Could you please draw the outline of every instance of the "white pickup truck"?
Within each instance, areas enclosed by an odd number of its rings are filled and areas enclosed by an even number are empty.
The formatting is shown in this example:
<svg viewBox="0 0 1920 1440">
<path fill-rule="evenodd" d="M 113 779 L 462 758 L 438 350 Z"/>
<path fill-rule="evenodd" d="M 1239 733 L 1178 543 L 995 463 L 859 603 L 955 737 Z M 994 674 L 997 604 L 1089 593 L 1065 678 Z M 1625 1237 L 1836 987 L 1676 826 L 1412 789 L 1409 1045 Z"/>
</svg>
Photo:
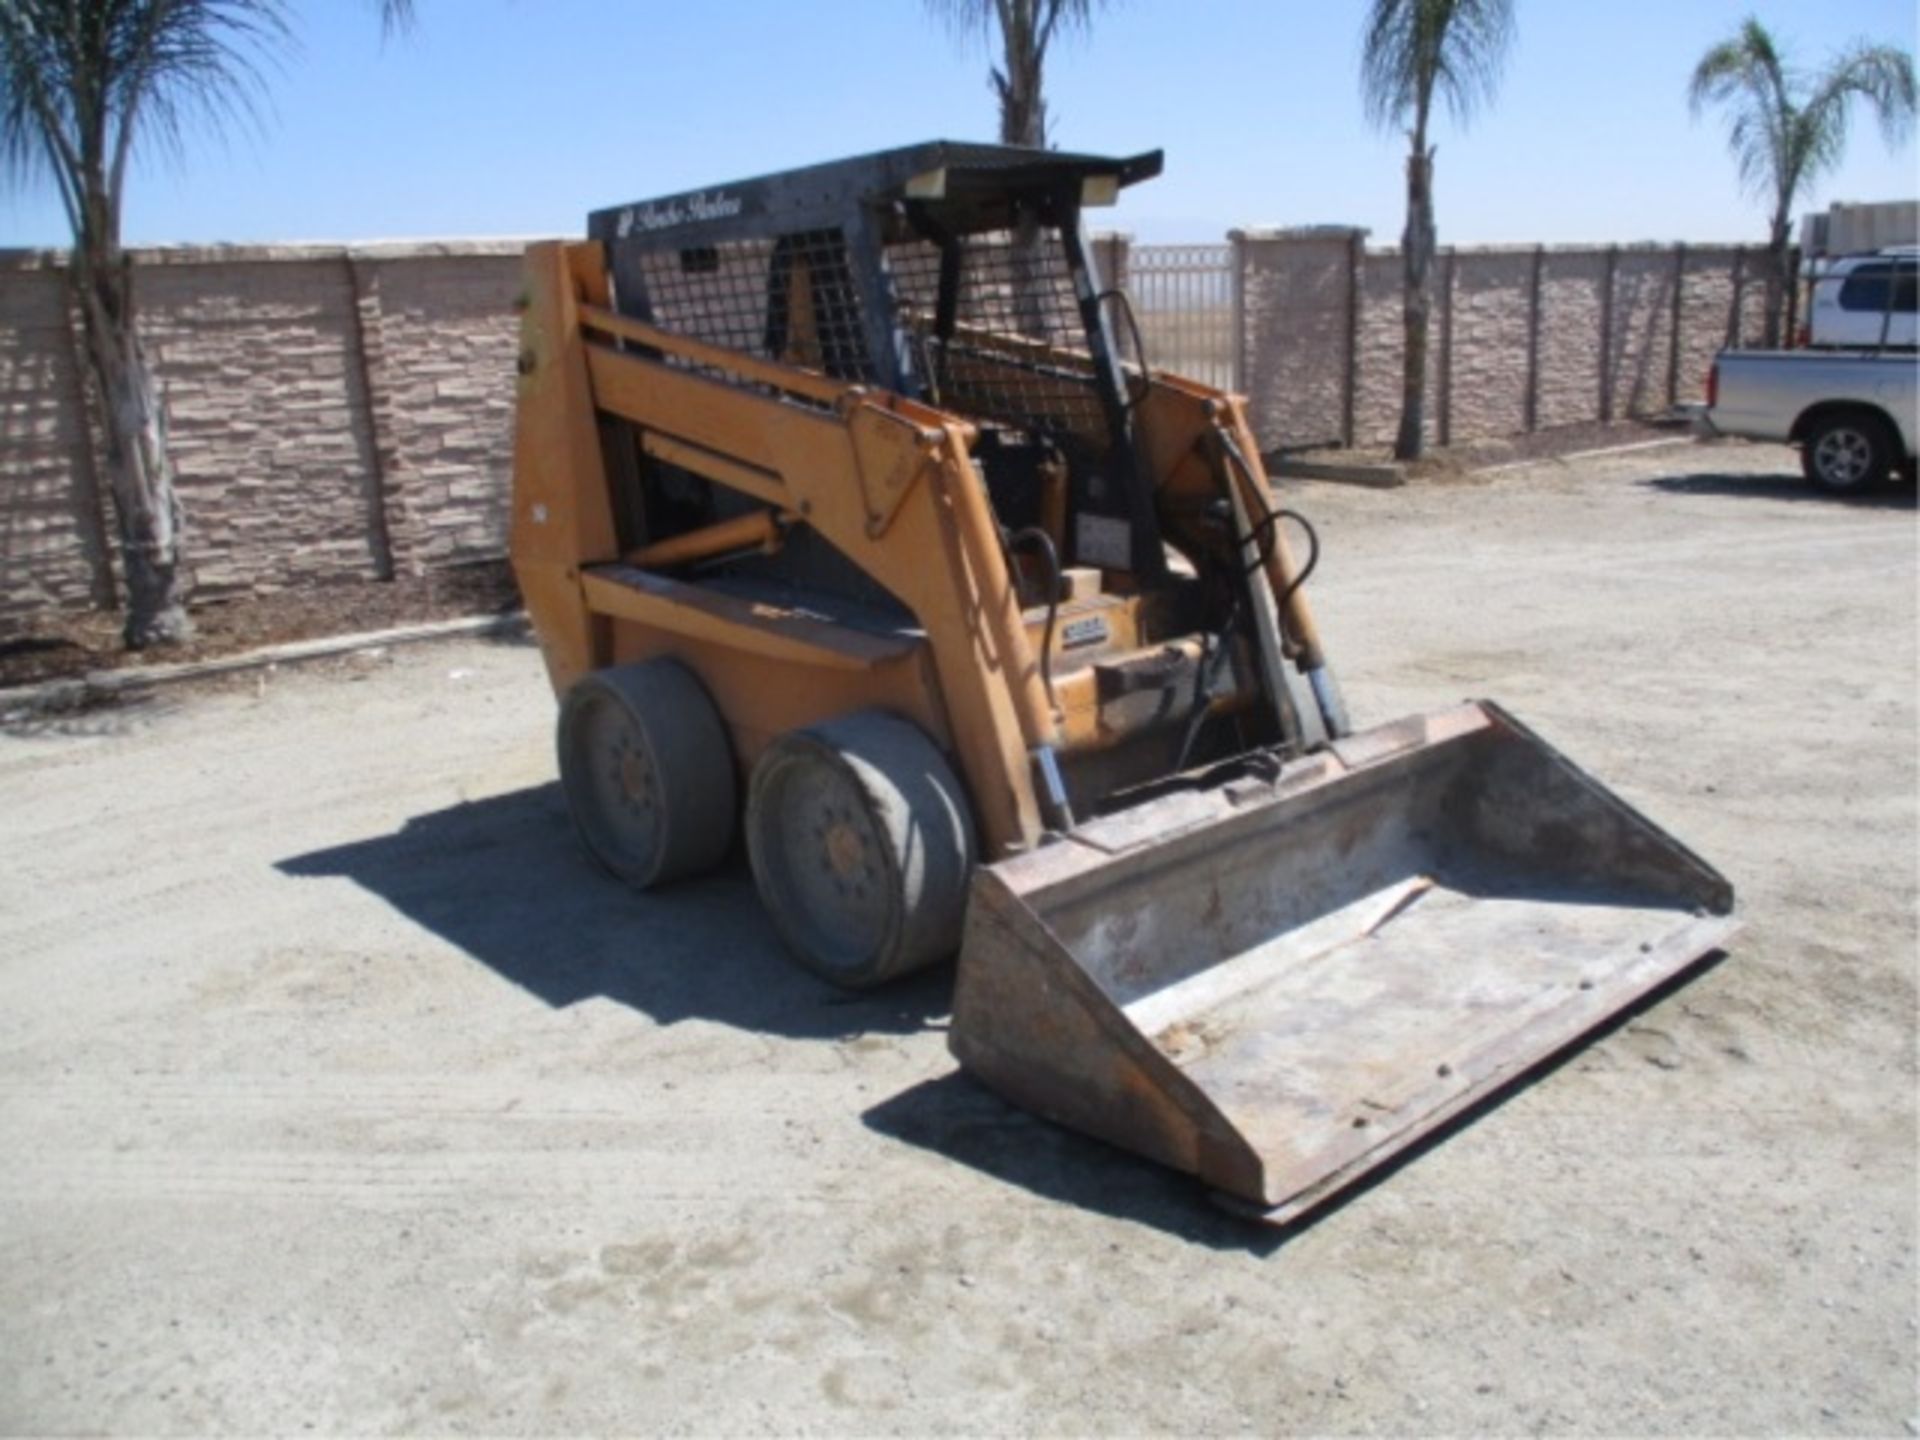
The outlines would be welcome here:
<svg viewBox="0 0 1920 1440">
<path fill-rule="evenodd" d="M 1896 470 L 1911 480 L 1914 473 L 1916 431 L 1920 429 L 1920 365 L 1913 354 L 1831 350 L 1735 351 L 1722 351 L 1710 371 L 1706 406 L 1696 414 L 1696 429 L 1703 434 L 1778 441 L 1800 446 L 1805 477 L 1815 486 L 1837 493 L 1866 492 L 1884 484 Z"/>
</svg>

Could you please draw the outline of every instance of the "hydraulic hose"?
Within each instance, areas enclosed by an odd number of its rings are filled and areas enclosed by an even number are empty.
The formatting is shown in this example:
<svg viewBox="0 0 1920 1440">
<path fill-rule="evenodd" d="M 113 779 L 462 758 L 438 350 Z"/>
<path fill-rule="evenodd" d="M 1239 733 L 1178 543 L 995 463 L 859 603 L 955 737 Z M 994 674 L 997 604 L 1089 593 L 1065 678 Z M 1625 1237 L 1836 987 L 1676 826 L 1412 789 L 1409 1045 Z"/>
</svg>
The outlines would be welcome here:
<svg viewBox="0 0 1920 1440">
<path fill-rule="evenodd" d="M 1059 707 L 1054 692 L 1051 670 L 1053 643 L 1063 579 L 1063 572 L 1052 537 L 1041 527 L 1029 526 L 1013 532 L 1006 539 L 1005 544 L 1010 551 L 1029 546 L 1038 550 L 1047 570 L 1047 611 L 1039 663 L 1040 675 L 1049 703 L 1057 712 Z"/>
<path fill-rule="evenodd" d="M 1191 707 L 1174 768 L 1176 772 L 1185 768 L 1208 711 L 1210 691 L 1228 654 L 1233 633 L 1245 604 L 1246 589 L 1271 564 L 1279 523 L 1291 519 L 1305 534 L 1309 548 L 1305 563 L 1276 595 L 1276 620 L 1282 652 L 1292 660 L 1304 647 L 1288 630 L 1288 606 L 1317 567 L 1322 547 L 1316 530 L 1303 515 L 1289 509 L 1270 505 L 1263 485 L 1226 427 L 1215 427 L 1224 452 L 1239 469 L 1260 512 L 1246 536 L 1235 545 L 1253 548 L 1254 558 L 1243 565 L 1231 604 L 1216 638 L 1197 667 Z"/>
</svg>

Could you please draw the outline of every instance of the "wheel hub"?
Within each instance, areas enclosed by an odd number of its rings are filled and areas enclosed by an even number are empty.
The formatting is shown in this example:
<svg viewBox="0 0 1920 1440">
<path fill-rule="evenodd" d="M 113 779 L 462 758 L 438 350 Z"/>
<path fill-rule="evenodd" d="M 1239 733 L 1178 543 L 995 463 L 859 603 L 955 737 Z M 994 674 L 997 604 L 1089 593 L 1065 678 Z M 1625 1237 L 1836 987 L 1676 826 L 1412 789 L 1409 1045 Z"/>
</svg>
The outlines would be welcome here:
<svg viewBox="0 0 1920 1440">
<path fill-rule="evenodd" d="M 617 766 L 616 775 L 623 795 L 630 804 L 643 805 L 649 800 L 652 786 L 649 768 L 643 758 L 638 754 L 630 750 L 622 755 Z"/>
<path fill-rule="evenodd" d="M 1852 430 L 1832 430 L 1820 439 L 1817 449 L 1817 458 L 1821 471 L 1836 483 L 1850 484 L 1860 479 L 1866 472 L 1871 460 L 1870 448 L 1864 436 Z"/>
<path fill-rule="evenodd" d="M 844 880 L 853 878 L 864 870 L 866 858 L 864 841 L 854 826 L 840 820 L 829 827 L 825 837 L 825 846 L 828 860 L 836 876 Z"/>
</svg>

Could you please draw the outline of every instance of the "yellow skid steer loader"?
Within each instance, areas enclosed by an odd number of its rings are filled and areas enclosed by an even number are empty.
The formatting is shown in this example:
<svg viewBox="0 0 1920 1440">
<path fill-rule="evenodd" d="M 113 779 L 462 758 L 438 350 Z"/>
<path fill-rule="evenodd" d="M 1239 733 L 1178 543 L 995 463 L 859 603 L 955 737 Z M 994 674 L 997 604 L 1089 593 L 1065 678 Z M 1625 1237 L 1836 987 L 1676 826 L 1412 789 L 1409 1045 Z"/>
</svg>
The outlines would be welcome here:
<svg viewBox="0 0 1920 1440">
<path fill-rule="evenodd" d="M 1239 397 L 1149 369 L 1124 294 L 1103 288 L 1081 211 L 1160 171 L 1159 153 L 1121 159 L 938 142 L 598 211 L 584 241 L 530 248 L 520 358 L 511 555 L 557 694 L 562 788 L 586 849 L 615 876 L 646 888 L 717 865 L 740 830 L 761 899 L 795 959 L 838 985 L 863 988 L 959 953 L 951 1047 L 965 1068 L 1020 1105 L 1197 1175 L 1238 1204 L 1280 1221 L 1298 1215 L 1688 967 L 1731 934 L 1732 889 L 1721 876 L 1491 703 L 1354 731 L 1303 592 L 1319 548 L 1310 525 L 1277 504 Z"/>
</svg>

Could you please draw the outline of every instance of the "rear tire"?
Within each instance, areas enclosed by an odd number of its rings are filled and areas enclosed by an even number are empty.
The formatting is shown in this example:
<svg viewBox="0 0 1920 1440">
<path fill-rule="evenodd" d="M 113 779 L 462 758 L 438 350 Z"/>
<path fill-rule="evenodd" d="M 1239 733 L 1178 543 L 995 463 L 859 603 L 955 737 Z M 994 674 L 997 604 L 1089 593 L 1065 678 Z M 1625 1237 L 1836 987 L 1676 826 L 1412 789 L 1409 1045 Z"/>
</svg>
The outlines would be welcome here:
<svg viewBox="0 0 1920 1440">
<path fill-rule="evenodd" d="M 781 736 L 763 753 L 752 774 L 745 823 L 748 854 L 760 896 L 777 931 L 797 961 L 841 988 L 864 989 L 950 957 L 957 950 L 976 846 L 964 791 L 933 743 L 912 724 L 877 712 L 862 712 Z"/>
<path fill-rule="evenodd" d="M 1894 449 L 1885 424 L 1875 416 L 1861 412 L 1842 412 L 1814 421 L 1802 446 L 1803 474 L 1816 487 L 1834 494 L 1861 494 L 1875 489 L 1887 482 L 1893 463 Z"/>
<path fill-rule="evenodd" d="M 738 801 L 734 766 L 724 724 L 706 691 L 690 670 L 674 660 L 659 659 L 589 673 L 568 690 L 559 715 L 557 742 L 562 786 L 577 832 L 589 853 L 610 874 L 642 890 L 709 869 L 722 860 L 732 840 Z"/>
</svg>

